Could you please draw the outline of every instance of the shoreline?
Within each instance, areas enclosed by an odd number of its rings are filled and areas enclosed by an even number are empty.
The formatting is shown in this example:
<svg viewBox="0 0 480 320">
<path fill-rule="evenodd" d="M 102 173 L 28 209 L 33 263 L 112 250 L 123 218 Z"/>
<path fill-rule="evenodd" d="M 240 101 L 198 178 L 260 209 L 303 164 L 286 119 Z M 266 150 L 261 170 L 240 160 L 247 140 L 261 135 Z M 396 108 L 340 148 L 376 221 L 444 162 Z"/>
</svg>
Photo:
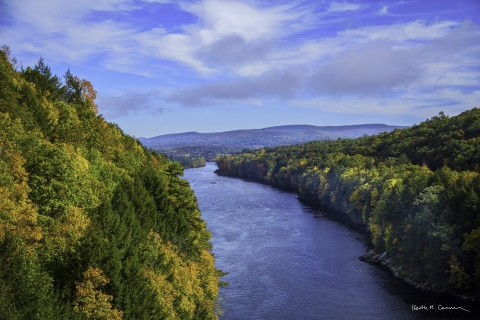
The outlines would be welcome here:
<svg viewBox="0 0 480 320">
<path fill-rule="evenodd" d="M 260 180 L 243 177 L 229 175 L 218 169 L 214 172 L 220 176 L 224 176 L 242 179 L 262 184 L 268 185 L 276 189 L 286 192 L 295 192 L 298 196 L 298 200 L 314 209 L 320 210 L 328 215 L 328 217 L 356 231 L 361 233 L 367 237 L 367 243 L 371 249 L 361 256 L 357 258 L 362 261 L 369 263 L 389 271 L 394 277 L 399 279 L 412 288 L 420 291 L 421 292 L 429 292 L 450 297 L 465 303 L 474 303 L 478 304 L 479 301 L 472 296 L 439 289 L 426 283 L 420 283 L 399 274 L 400 267 L 395 267 L 387 256 L 386 252 L 379 254 L 373 250 L 371 242 L 371 236 L 367 225 L 363 223 L 359 223 L 355 221 L 346 213 L 333 208 L 323 206 L 310 199 L 302 199 L 297 190 L 287 190 L 274 186 L 269 183 Z"/>
<path fill-rule="evenodd" d="M 457 293 L 453 292 L 445 291 L 437 288 L 426 283 L 417 282 L 405 276 L 399 275 L 399 267 L 395 267 L 391 262 L 386 252 L 380 254 L 376 253 L 372 248 L 363 255 L 359 257 L 359 260 L 380 267 L 387 269 L 394 277 L 400 279 L 411 287 L 418 290 L 426 292 L 431 292 L 448 296 L 459 300 L 463 302 L 467 302 L 474 303 L 478 301 L 475 298 L 475 297 Z"/>
</svg>

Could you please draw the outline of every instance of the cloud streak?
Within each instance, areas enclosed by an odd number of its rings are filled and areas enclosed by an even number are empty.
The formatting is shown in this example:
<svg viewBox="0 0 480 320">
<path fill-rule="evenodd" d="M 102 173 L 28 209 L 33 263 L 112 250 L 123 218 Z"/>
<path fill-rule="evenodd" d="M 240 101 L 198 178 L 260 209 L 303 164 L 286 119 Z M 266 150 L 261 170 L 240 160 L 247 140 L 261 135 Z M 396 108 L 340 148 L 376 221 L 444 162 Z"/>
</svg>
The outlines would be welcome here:
<svg viewBox="0 0 480 320">
<path fill-rule="evenodd" d="M 443 90 L 445 86 L 479 86 L 478 72 L 467 71 L 458 61 L 465 61 L 467 65 L 480 65 L 480 58 L 477 54 L 480 50 L 480 32 L 477 26 L 468 21 L 461 24 L 446 22 L 430 25 L 419 22 L 413 22 L 400 25 L 391 26 L 382 30 L 369 27 L 348 32 L 343 32 L 338 36 L 313 45 L 321 53 L 320 47 L 328 46 L 334 54 L 330 55 L 325 51 L 314 59 L 281 69 L 270 69 L 258 75 L 248 76 L 226 81 L 216 81 L 182 89 L 170 95 L 169 100 L 184 105 L 195 106 L 208 105 L 226 100 L 238 100 L 263 97 L 276 97 L 282 100 L 289 100 L 301 94 L 317 94 L 333 96 L 358 96 L 373 95 L 390 96 L 394 99 L 399 99 L 398 93 L 413 89 L 419 91 Z M 265 51 L 259 54 L 260 58 L 269 52 Z M 235 59 L 235 53 L 228 58 Z M 241 38 L 234 41 L 241 42 Z"/>
<path fill-rule="evenodd" d="M 342 52 L 328 62 L 312 75 L 309 84 L 312 89 L 317 91 L 338 94 L 369 94 L 375 92 L 392 89 L 401 86 L 407 86 L 411 84 L 420 77 L 421 73 L 420 67 L 412 62 L 411 56 L 407 50 L 395 50 L 389 43 L 373 41 L 364 44 L 353 46 Z"/>
<path fill-rule="evenodd" d="M 357 101 L 367 111 L 381 113 L 380 109 L 401 111 L 400 101 L 410 113 L 417 107 L 422 110 L 441 105 L 440 96 L 452 108 L 472 108 L 480 85 L 480 30 L 476 21 L 436 18 L 396 18 L 393 13 L 403 5 L 392 2 L 373 3 L 328 1 L 324 3 L 303 1 L 282 2 L 201 0 L 196 1 L 142 0 L 92 0 L 76 1 L 52 0 L 4 0 L 5 20 L 0 31 L 0 38 L 24 59 L 36 60 L 41 55 L 48 61 L 111 70 L 124 74 L 136 74 L 153 80 L 148 88 L 133 88 L 126 92 L 98 98 L 101 112 L 110 117 L 123 117 L 136 113 L 144 113 L 169 107 L 222 105 L 233 102 L 248 103 L 252 100 L 288 102 L 295 106 L 336 105 L 339 109 L 354 112 Z M 166 23 L 171 12 L 189 18 L 176 23 Z M 152 7 L 160 12 L 145 25 L 139 17 L 147 16 Z M 370 19 L 379 19 L 377 23 L 365 23 Z M 167 106 L 158 107 L 159 102 Z"/>
<path fill-rule="evenodd" d="M 363 6 L 359 4 L 350 3 L 346 2 L 333 2 L 330 4 L 329 11 L 330 12 L 338 12 L 355 11 L 361 8 Z"/>
<path fill-rule="evenodd" d="M 33 0 L 5 0 L 8 15 L 14 23 L 0 30 L 0 35 L 15 51 L 41 54 L 50 61 L 66 61 L 78 64 L 88 62 L 101 57 L 101 64 L 118 71 L 143 74 L 147 71 L 134 61 L 149 59 L 168 61 L 186 66 L 201 74 L 217 73 L 218 61 L 235 72 L 245 71 L 247 62 L 258 62 L 258 58 L 265 58 L 271 43 L 314 27 L 314 19 L 306 7 L 290 4 L 262 7 L 240 1 L 231 1 L 209 0 L 193 2 L 177 2 L 178 8 L 197 17 L 197 21 L 191 24 L 181 25 L 169 30 L 160 25 L 144 30 L 129 17 L 143 10 L 142 3 L 158 4 L 170 2 L 151 0 L 88 0 L 77 2 L 69 2 L 68 6 L 61 0 L 49 0 L 40 2 Z M 122 64 L 110 63 L 113 61 L 125 61 L 129 63 L 129 67 Z M 227 45 L 233 45 L 237 50 L 229 50 Z M 237 57 L 228 57 L 235 53 Z"/>
<path fill-rule="evenodd" d="M 99 96 L 97 103 L 99 107 L 99 111 L 105 116 L 112 119 L 133 114 L 134 113 L 143 112 L 152 113 L 160 113 L 164 112 L 164 108 L 160 106 L 163 99 L 159 91 L 150 91 L 148 92 L 127 92 L 116 95 L 103 95 Z"/>
<path fill-rule="evenodd" d="M 210 65 L 225 65 L 229 67 L 236 68 L 254 62 L 261 61 L 267 59 L 268 55 L 272 53 L 274 46 L 272 42 L 264 40 L 256 40 L 247 42 L 243 37 L 237 34 L 232 34 L 207 45 L 201 47 L 195 54 L 203 61 Z"/>
<path fill-rule="evenodd" d="M 174 93 L 169 96 L 169 101 L 176 102 L 186 106 L 199 106 L 212 103 L 212 100 L 239 100 L 260 97 L 278 97 L 282 99 L 287 99 L 292 98 L 299 89 L 302 81 L 302 72 L 305 70 L 294 69 L 288 70 L 272 70 L 265 72 L 258 76 L 244 77 L 237 80 L 216 82 L 211 83 L 184 89 Z"/>
</svg>

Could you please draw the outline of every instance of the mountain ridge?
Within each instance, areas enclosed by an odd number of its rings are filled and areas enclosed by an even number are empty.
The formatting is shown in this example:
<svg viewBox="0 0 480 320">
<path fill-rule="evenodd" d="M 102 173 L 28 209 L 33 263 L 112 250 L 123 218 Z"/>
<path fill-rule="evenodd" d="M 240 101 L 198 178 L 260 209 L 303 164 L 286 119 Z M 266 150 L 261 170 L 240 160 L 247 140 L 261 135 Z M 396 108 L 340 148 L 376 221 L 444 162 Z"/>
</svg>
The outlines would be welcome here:
<svg viewBox="0 0 480 320">
<path fill-rule="evenodd" d="M 315 140 L 321 140 L 343 138 L 355 138 L 366 134 L 369 135 L 405 128 L 406 126 L 379 124 L 358 124 L 356 125 L 328 126 L 300 125 L 286 125 L 269 127 L 257 129 L 244 129 L 215 132 L 200 133 L 194 131 L 161 135 L 148 138 L 142 137 L 138 138 L 144 145 L 158 151 L 165 151 L 171 148 L 204 145 L 222 145 L 231 147 L 240 146 L 249 148 L 268 147 L 277 145 L 294 144 Z M 284 134 L 281 136 L 275 136 L 275 134 Z"/>
</svg>

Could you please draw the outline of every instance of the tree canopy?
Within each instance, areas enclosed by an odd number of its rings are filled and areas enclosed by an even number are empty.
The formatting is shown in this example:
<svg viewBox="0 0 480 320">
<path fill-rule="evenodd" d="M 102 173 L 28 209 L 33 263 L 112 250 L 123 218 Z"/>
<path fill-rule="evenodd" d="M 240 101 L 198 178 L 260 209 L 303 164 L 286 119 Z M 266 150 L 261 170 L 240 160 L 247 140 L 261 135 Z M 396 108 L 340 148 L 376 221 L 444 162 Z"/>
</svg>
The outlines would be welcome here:
<svg viewBox="0 0 480 320">
<path fill-rule="evenodd" d="M 375 249 L 381 253 L 386 251 L 401 275 L 446 291 L 455 291 L 480 296 L 480 109 L 475 108 L 450 118 L 442 113 L 413 127 L 361 138 L 311 142 L 299 145 L 251 150 L 240 154 L 220 156 L 216 160 L 221 174 L 246 178 L 270 184 L 280 188 L 298 192 L 301 199 L 312 204 L 335 209 L 348 214 L 353 221 L 367 226 Z"/>
<path fill-rule="evenodd" d="M 200 215 L 195 196 L 188 183 L 179 177 L 183 172 L 182 167 L 165 156 L 146 149 L 136 139 L 124 134 L 117 125 L 106 122 L 98 112 L 95 102 L 96 92 L 89 81 L 79 79 L 67 71 L 62 79 L 54 74 L 42 58 L 33 68 L 17 69 L 8 47 L 4 46 L 0 55 L 0 319 L 216 319 L 218 308 L 216 301 L 221 271 L 215 269 L 208 230 Z"/>
</svg>

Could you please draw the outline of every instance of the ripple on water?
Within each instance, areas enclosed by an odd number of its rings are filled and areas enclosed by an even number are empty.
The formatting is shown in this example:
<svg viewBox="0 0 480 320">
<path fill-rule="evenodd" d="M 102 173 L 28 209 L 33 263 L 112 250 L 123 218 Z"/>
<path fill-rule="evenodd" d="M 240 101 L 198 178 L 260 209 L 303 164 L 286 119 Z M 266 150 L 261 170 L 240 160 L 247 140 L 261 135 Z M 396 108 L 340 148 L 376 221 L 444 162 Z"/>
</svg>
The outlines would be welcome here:
<svg viewBox="0 0 480 320">
<path fill-rule="evenodd" d="M 213 250 L 218 268 L 230 273 L 221 280 L 229 282 L 230 286 L 220 289 L 225 316 L 221 319 L 397 319 L 446 319 L 442 313 L 420 313 L 411 310 L 412 299 L 408 299 L 408 290 L 383 270 L 357 260 L 368 249 L 363 236 L 330 219 L 323 214 L 300 203 L 295 194 L 282 192 L 264 185 L 226 177 L 219 177 L 213 173 L 215 166 L 210 163 L 206 167 L 185 170 L 185 177 L 190 183 L 196 195 L 203 219 L 207 222 L 207 227 L 212 233 Z M 459 319 L 463 314 L 453 314 Z"/>
</svg>

